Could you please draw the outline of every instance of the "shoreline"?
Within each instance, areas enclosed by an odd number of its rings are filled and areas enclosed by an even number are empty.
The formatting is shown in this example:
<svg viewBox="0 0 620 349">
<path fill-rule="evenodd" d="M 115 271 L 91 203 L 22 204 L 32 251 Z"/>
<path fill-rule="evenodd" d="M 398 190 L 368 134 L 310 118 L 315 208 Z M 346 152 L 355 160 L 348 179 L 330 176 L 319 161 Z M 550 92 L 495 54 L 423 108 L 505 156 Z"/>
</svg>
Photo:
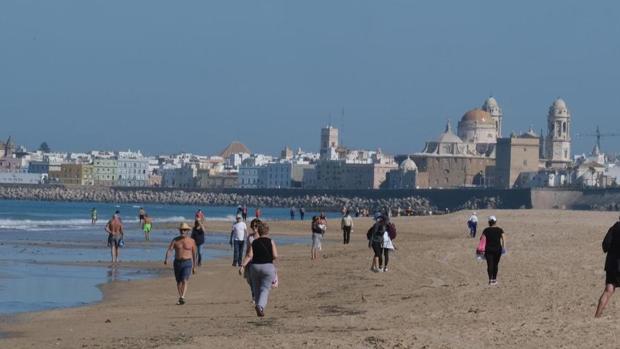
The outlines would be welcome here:
<svg viewBox="0 0 620 349">
<path fill-rule="evenodd" d="M 333 347 L 352 348 L 449 348 L 501 346 L 507 348 L 552 347 L 615 347 L 616 318 L 620 317 L 620 300 L 613 298 L 602 319 L 593 319 L 594 307 L 603 288 L 604 274 L 600 242 L 607 228 L 618 218 L 616 213 L 574 211 L 495 210 L 480 212 L 480 218 L 494 213 L 508 235 L 509 254 L 500 262 L 499 287 L 487 287 L 485 265 L 474 259 L 475 240 L 467 237 L 465 223 L 468 213 L 462 212 L 442 216 L 394 218 L 398 229 L 397 250 L 391 257 L 389 273 L 369 273 L 371 254 L 366 244 L 365 234 L 369 221 L 356 220 L 351 245 L 341 245 L 338 222 L 330 221 L 321 261 L 311 263 L 308 246 L 281 246 L 278 270 L 280 287 L 272 291 L 265 318 L 257 318 L 250 303 L 248 286 L 226 258 L 208 261 L 190 281 L 186 305 L 177 307 L 175 284 L 170 270 L 155 279 L 106 284 L 102 288 L 105 296 L 100 303 L 81 307 L 18 315 L 12 319 L 0 318 L 0 326 L 12 337 L 0 339 L 0 343 L 12 348 L 167 348 L 190 349 L 209 347 L 230 348 L 254 344 L 260 348 Z M 276 244 L 278 232 L 287 231 L 298 236 L 309 236 L 306 225 L 282 225 L 272 222 Z"/>
</svg>

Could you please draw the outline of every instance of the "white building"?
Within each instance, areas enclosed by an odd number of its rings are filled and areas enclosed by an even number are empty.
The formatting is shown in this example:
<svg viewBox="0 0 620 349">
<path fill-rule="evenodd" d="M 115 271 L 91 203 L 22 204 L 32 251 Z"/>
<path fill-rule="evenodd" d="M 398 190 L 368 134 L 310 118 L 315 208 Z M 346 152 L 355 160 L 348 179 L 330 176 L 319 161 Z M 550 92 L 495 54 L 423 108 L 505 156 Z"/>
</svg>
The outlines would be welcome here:
<svg viewBox="0 0 620 349">
<path fill-rule="evenodd" d="M 161 170 L 162 174 L 162 181 L 161 183 L 163 187 L 180 188 L 193 188 L 196 186 L 197 166 L 194 164 L 187 164 L 179 168 L 164 168 Z"/>
<path fill-rule="evenodd" d="M 271 163 L 259 168 L 258 172 L 259 178 L 258 182 L 260 188 L 289 188 L 302 187 L 304 176 L 304 170 L 313 169 L 314 165 L 303 163 L 281 162 L 277 163 Z"/>
<path fill-rule="evenodd" d="M 43 184 L 47 178 L 47 174 L 29 173 L 7 172 L 0 172 L 0 184 Z"/>
<path fill-rule="evenodd" d="M 238 187 L 241 188 L 253 189 L 259 187 L 259 173 L 261 166 L 242 165 L 239 167 L 238 180 Z"/>
<path fill-rule="evenodd" d="M 119 152 L 117 162 L 117 174 L 116 185 L 120 186 L 143 187 L 148 185 L 149 169 L 150 164 L 149 159 L 142 156 L 141 152 Z"/>
</svg>

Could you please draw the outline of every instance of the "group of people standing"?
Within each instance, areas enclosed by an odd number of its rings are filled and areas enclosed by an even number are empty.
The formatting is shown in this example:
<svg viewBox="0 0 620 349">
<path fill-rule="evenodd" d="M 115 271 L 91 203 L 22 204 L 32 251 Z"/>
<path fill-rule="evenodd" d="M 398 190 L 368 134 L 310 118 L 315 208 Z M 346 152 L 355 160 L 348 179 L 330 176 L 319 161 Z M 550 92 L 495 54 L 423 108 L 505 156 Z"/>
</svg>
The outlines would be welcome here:
<svg viewBox="0 0 620 349">
<path fill-rule="evenodd" d="M 295 220 L 296 209 L 295 207 L 291 207 L 289 211 L 290 218 L 291 220 Z M 302 220 L 303 222 L 305 215 L 305 209 L 304 207 L 300 207 L 298 211 L 299 213 L 300 220 Z"/>
</svg>

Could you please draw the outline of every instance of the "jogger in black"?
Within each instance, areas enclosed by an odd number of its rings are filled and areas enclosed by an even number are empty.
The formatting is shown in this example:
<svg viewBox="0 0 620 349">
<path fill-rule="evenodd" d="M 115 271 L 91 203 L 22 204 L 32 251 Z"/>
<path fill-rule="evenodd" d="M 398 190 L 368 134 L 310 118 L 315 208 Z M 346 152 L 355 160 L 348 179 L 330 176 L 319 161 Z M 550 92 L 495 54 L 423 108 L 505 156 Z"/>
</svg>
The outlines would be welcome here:
<svg viewBox="0 0 620 349">
<path fill-rule="evenodd" d="M 485 256 L 487 263 L 487 270 L 489 281 L 497 279 L 498 267 L 501 257 L 501 251 L 500 253 L 494 252 L 485 252 Z"/>
<path fill-rule="evenodd" d="M 498 268 L 501 256 L 505 251 L 505 240 L 504 231 L 500 228 L 496 226 L 497 220 L 495 216 L 490 216 L 488 220 L 489 226 L 482 233 L 486 239 L 485 252 L 485 256 L 487 263 L 487 269 L 489 281 L 489 285 L 497 285 L 497 280 Z"/>
</svg>

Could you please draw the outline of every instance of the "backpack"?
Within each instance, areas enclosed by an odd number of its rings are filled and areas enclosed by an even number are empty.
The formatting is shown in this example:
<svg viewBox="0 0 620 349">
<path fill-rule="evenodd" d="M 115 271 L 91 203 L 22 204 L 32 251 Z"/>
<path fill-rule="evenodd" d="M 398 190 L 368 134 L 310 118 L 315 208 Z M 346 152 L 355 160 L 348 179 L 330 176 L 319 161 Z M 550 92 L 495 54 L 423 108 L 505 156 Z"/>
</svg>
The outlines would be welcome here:
<svg viewBox="0 0 620 349">
<path fill-rule="evenodd" d="M 386 231 L 386 227 L 383 225 L 375 224 L 368 230 L 367 235 L 367 239 L 372 242 L 382 242 L 384 233 Z"/>
<path fill-rule="evenodd" d="M 395 240 L 397 235 L 397 231 L 394 223 L 390 222 L 387 225 L 387 230 L 390 240 Z"/>
</svg>

